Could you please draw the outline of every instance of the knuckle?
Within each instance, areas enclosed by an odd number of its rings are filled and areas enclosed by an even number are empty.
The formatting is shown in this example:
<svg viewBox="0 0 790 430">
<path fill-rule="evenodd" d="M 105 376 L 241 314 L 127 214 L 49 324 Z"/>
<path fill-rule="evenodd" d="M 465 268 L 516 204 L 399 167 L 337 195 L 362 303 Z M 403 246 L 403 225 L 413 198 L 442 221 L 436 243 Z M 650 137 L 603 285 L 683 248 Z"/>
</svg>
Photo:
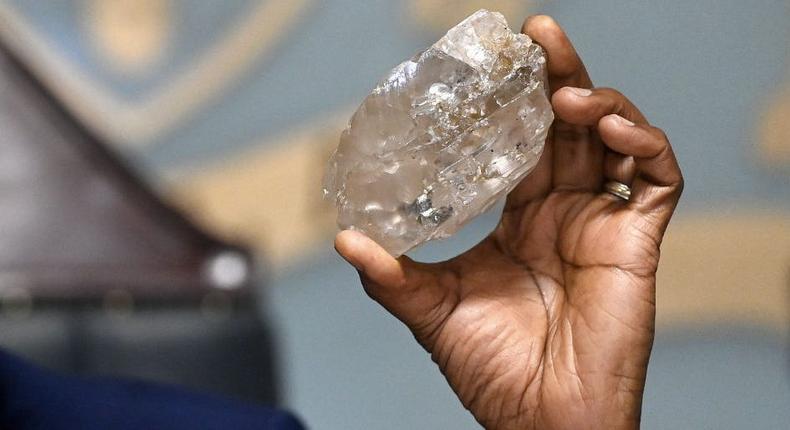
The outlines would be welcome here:
<svg viewBox="0 0 790 430">
<path fill-rule="evenodd" d="M 600 87 L 593 90 L 597 93 L 613 102 L 617 102 L 622 103 L 623 100 L 625 100 L 625 96 L 617 90 L 609 87 Z"/>
<path fill-rule="evenodd" d="M 594 90 L 596 94 L 602 98 L 604 113 L 625 113 L 629 104 L 627 98 L 617 90 L 609 87 L 602 87 Z"/>
<path fill-rule="evenodd" d="M 682 194 L 685 187 L 685 180 L 680 170 L 678 170 L 678 176 L 676 188 L 676 193 L 678 197 Z"/>
<path fill-rule="evenodd" d="M 595 90 L 603 98 L 605 107 L 609 113 L 616 113 L 632 121 L 642 124 L 647 123 L 644 117 L 637 107 L 631 102 L 629 98 L 619 91 L 615 89 L 606 87 L 602 87 Z"/>
<path fill-rule="evenodd" d="M 660 158 L 674 158 L 668 138 L 663 130 L 654 126 L 646 125 L 643 130 L 647 131 L 647 135 L 642 135 L 642 139 L 645 140 L 649 147 L 653 149 L 654 155 L 651 157 Z"/>
<path fill-rule="evenodd" d="M 650 126 L 650 129 L 652 133 L 656 138 L 657 139 L 661 141 L 663 145 L 669 146 L 669 138 L 665 131 L 662 129 L 654 126 Z"/>
<path fill-rule="evenodd" d="M 622 97 L 622 94 L 617 90 L 613 88 L 609 87 L 598 87 L 594 90 L 609 97 Z"/>
</svg>

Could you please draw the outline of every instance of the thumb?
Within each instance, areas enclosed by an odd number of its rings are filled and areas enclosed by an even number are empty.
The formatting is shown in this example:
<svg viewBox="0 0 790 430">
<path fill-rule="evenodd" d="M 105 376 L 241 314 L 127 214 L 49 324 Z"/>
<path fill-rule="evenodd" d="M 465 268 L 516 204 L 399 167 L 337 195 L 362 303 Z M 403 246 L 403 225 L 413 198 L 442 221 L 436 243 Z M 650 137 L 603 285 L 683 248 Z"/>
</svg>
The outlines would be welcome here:
<svg viewBox="0 0 790 430">
<path fill-rule="evenodd" d="M 345 230 L 339 233 L 335 240 L 335 249 L 348 262 L 358 270 L 365 292 L 411 329 L 417 338 L 424 346 L 429 347 L 430 340 L 449 314 L 455 304 L 450 300 L 453 295 L 449 293 L 456 278 L 446 269 L 443 263 L 426 264 L 416 262 L 404 256 L 396 259 L 374 241 L 358 231 Z"/>
<path fill-rule="evenodd" d="M 378 289 L 384 289 L 396 291 L 406 288 L 406 271 L 399 261 L 394 258 L 375 242 L 360 232 L 350 230 L 340 231 L 335 240 L 335 249 L 342 257 L 370 281 L 379 285 Z"/>
</svg>

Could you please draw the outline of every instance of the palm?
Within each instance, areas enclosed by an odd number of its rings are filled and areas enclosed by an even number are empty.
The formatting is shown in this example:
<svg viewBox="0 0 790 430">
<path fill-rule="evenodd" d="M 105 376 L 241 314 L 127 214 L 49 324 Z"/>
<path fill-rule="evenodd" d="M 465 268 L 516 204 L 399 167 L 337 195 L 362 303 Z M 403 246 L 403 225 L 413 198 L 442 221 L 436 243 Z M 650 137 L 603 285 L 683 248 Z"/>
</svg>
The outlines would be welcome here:
<svg viewBox="0 0 790 430">
<path fill-rule="evenodd" d="M 557 116 L 538 167 L 509 196 L 501 221 L 489 238 L 450 261 L 432 264 L 417 263 L 405 257 L 395 260 L 371 240 L 356 232 L 340 232 L 336 241 L 337 250 L 359 270 L 366 292 L 409 327 L 419 342 L 430 352 L 463 404 L 488 428 L 632 428 L 638 426 L 642 392 L 653 337 L 655 278 L 661 240 L 682 188 L 682 178 L 664 133 L 648 125 L 641 113 L 623 96 L 611 90 L 579 91 L 564 86 L 591 88 L 589 77 L 567 38 L 549 17 L 536 17 L 525 22 L 525 31 L 546 48 L 553 107 Z M 630 202 L 600 191 L 606 178 L 632 185 Z"/>
<path fill-rule="evenodd" d="M 546 197 L 505 213 L 499 226 L 491 236 L 477 246 L 448 264 L 458 273 L 454 287 L 458 300 L 440 328 L 419 339 L 433 355 L 466 407 L 474 411 L 481 422 L 525 428 L 541 423 L 553 427 L 589 419 L 589 412 L 597 407 L 591 400 L 593 394 L 607 405 L 638 402 L 633 381 L 643 379 L 652 338 L 652 323 L 654 314 L 653 279 L 658 250 L 654 238 L 640 238 L 639 231 L 629 231 L 628 227 L 638 223 L 633 214 L 612 198 L 598 194 L 564 191 L 551 193 Z M 643 353 L 632 358 L 634 374 L 626 375 L 606 364 L 614 357 L 628 352 L 618 345 L 640 345 Z M 586 288 L 578 281 L 585 276 L 611 280 L 606 288 Z M 640 240 L 609 243 L 601 239 L 622 235 Z M 576 418 L 568 404 L 581 404 Z M 620 279 L 629 288 L 611 288 Z M 613 386 L 618 388 L 612 392 L 605 392 Z"/>
</svg>

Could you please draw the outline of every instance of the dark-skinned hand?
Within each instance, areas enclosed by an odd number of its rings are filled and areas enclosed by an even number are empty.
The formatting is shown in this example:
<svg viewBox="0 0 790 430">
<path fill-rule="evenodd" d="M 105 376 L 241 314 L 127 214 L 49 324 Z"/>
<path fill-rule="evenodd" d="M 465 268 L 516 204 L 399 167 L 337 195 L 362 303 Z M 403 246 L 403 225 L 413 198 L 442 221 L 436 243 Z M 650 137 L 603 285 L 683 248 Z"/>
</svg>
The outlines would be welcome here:
<svg viewBox="0 0 790 430">
<path fill-rule="evenodd" d="M 415 262 L 406 257 L 393 258 L 377 244 L 358 232 L 344 231 L 337 235 L 335 247 L 359 272 L 366 292 L 410 329 L 419 343 L 428 351 L 461 401 L 480 423 L 489 429 L 523 429 L 638 428 L 645 378 L 654 335 L 656 275 L 661 241 L 682 190 L 682 175 L 665 134 L 649 123 L 630 101 L 615 90 L 594 87 L 576 51 L 562 29 L 548 16 L 527 18 L 522 30 L 546 49 L 555 120 L 538 166 L 508 197 L 499 225 L 486 239 L 468 251 L 446 262 L 427 264 Z M 630 202 L 602 191 L 604 183 L 611 179 L 632 187 Z"/>
</svg>

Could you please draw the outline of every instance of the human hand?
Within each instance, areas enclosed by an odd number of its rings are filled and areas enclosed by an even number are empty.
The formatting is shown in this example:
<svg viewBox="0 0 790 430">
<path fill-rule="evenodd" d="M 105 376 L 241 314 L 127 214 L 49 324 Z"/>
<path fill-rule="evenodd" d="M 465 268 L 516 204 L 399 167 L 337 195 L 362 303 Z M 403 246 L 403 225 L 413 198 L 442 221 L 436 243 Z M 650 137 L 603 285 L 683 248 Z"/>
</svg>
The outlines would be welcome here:
<svg viewBox="0 0 790 430">
<path fill-rule="evenodd" d="M 395 259 L 365 235 L 347 230 L 338 234 L 335 245 L 339 253 L 358 269 L 366 292 L 410 328 L 419 343 L 429 352 L 462 402 L 487 429 L 638 428 L 647 366 L 654 335 L 655 305 L 655 280 L 661 240 L 682 191 L 682 176 L 664 132 L 650 125 L 636 107 L 616 90 L 595 88 L 567 36 L 550 17 L 537 16 L 527 19 L 522 30 L 545 48 L 548 58 L 549 79 L 556 118 L 537 168 L 509 196 L 499 225 L 485 240 L 466 252 L 446 262 L 427 264 L 415 262 L 407 257 Z M 630 202 L 601 191 L 608 179 L 631 185 Z"/>
</svg>

